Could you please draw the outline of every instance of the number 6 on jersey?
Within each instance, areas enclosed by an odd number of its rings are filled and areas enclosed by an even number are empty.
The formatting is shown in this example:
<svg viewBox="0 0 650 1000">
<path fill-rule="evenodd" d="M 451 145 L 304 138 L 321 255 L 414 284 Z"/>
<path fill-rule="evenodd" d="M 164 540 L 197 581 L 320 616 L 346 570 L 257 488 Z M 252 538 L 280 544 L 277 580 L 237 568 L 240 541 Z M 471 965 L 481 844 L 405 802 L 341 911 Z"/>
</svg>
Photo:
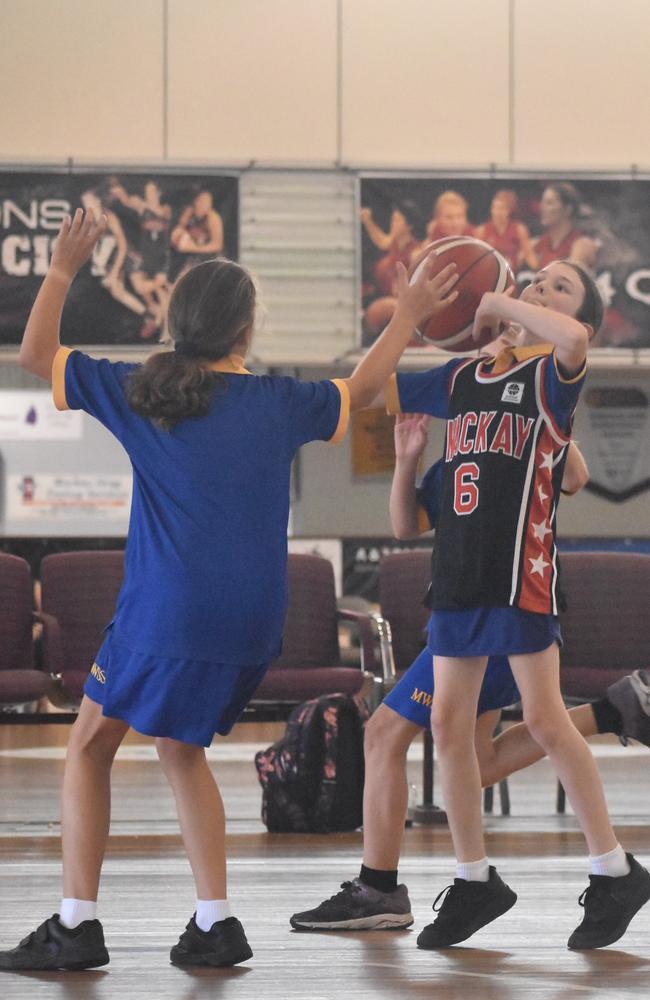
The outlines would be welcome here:
<svg viewBox="0 0 650 1000">
<path fill-rule="evenodd" d="M 473 462 L 467 462 L 459 465 L 454 474 L 454 509 L 457 515 L 469 515 L 477 508 L 479 497 L 479 489 L 476 483 L 479 477 L 479 466 Z"/>
</svg>

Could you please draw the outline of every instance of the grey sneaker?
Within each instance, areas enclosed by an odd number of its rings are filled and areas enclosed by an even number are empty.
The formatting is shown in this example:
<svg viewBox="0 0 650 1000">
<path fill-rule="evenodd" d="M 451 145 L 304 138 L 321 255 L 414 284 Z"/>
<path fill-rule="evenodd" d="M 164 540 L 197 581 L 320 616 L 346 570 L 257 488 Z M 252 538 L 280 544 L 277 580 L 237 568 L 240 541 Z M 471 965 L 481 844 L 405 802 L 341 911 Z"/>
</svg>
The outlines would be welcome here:
<svg viewBox="0 0 650 1000">
<path fill-rule="evenodd" d="M 612 684 L 607 690 L 607 698 L 617 709 L 622 717 L 623 729 L 622 735 L 627 739 L 632 739 L 650 747 L 650 681 L 647 673 L 643 670 L 637 670 Z"/>
<path fill-rule="evenodd" d="M 391 893 L 382 893 L 356 879 L 343 882 L 340 891 L 314 909 L 294 914 L 290 919 L 291 926 L 298 930 L 375 930 L 408 928 L 414 920 L 406 886 L 401 884 Z"/>
</svg>

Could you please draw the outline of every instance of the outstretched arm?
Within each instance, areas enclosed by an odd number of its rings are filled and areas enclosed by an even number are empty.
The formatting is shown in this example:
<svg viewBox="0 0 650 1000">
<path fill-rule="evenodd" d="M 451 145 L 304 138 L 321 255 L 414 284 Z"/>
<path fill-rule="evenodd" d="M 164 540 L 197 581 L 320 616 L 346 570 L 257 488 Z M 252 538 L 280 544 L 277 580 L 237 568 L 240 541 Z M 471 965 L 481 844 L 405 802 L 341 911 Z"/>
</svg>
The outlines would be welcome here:
<svg viewBox="0 0 650 1000">
<path fill-rule="evenodd" d="M 60 344 L 60 325 L 63 308 L 69 288 L 78 271 L 90 256 L 97 241 L 106 230 L 107 220 L 104 215 L 96 222 L 92 211 L 77 210 L 73 218 L 65 217 L 55 244 L 49 269 L 32 307 L 25 330 L 19 354 L 19 362 L 27 371 L 51 382 L 52 363 Z"/>
<path fill-rule="evenodd" d="M 350 410 L 362 409 L 373 404 L 382 405 L 381 391 L 395 369 L 404 350 L 413 336 L 414 331 L 426 318 L 444 311 L 456 300 L 458 293 L 452 289 L 457 280 L 456 265 L 449 265 L 432 278 L 428 267 L 423 267 L 416 281 L 409 285 L 406 268 L 399 262 L 397 268 L 397 304 L 392 318 L 385 330 L 359 363 L 351 376 L 346 380 L 350 394 Z"/>
</svg>

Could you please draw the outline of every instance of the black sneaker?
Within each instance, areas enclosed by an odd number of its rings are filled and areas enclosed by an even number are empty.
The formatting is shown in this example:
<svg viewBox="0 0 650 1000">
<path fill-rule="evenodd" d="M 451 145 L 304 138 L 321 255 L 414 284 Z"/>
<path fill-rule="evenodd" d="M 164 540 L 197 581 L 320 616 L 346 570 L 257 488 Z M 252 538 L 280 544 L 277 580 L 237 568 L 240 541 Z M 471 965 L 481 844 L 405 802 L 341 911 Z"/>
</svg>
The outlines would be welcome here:
<svg viewBox="0 0 650 1000">
<path fill-rule="evenodd" d="M 12 950 L 0 952 L 0 970 L 80 970 L 99 967 L 109 963 L 109 955 L 105 946 L 102 924 L 97 919 L 84 921 L 71 930 L 60 923 L 59 914 L 55 914 L 20 942 L 18 946 Z"/>
<path fill-rule="evenodd" d="M 623 740 L 632 739 L 650 747 L 650 681 L 647 674 L 644 670 L 637 670 L 608 687 L 607 692 L 607 698 L 619 712 L 622 718 L 623 729 L 622 736 Z"/>
<path fill-rule="evenodd" d="M 197 926 L 194 914 L 176 945 L 171 949 L 170 956 L 171 963 L 178 966 L 232 966 L 251 958 L 253 954 L 247 940 L 241 923 L 234 916 L 214 923 L 207 933 Z"/>
<path fill-rule="evenodd" d="M 517 895 L 500 877 L 493 866 L 489 867 L 489 878 L 487 882 L 472 881 L 456 878 L 453 885 L 447 887 L 437 896 L 432 908 L 437 911 L 436 903 L 444 896 L 436 920 L 424 928 L 418 937 L 417 946 L 424 949 L 435 949 L 444 948 L 464 941 L 482 927 L 508 911 L 517 900 Z"/>
<path fill-rule="evenodd" d="M 341 883 L 341 891 L 312 910 L 294 914 L 290 919 L 291 926 L 298 930 L 370 930 L 406 928 L 414 922 L 406 885 L 400 885 L 393 892 L 383 893 L 356 879 Z"/>
<path fill-rule="evenodd" d="M 630 872 L 625 876 L 617 877 L 590 875 L 590 886 L 579 896 L 579 904 L 584 907 L 584 916 L 581 923 L 567 940 L 569 949 L 577 950 L 604 947 L 617 941 L 625 932 L 631 920 L 637 912 L 650 898 L 650 872 L 640 865 L 632 855 L 627 852 L 626 856 L 631 868 Z"/>
</svg>

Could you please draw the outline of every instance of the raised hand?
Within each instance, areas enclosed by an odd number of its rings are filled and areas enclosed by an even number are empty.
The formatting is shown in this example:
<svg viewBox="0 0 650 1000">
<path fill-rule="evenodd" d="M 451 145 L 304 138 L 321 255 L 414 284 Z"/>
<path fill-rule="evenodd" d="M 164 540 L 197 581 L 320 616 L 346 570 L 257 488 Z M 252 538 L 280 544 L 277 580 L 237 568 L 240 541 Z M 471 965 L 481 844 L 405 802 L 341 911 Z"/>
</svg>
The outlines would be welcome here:
<svg viewBox="0 0 650 1000">
<path fill-rule="evenodd" d="M 107 217 L 103 214 L 97 221 L 92 210 L 78 208 L 72 218 L 66 214 L 55 242 L 50 265 L 50 272 L 71 281 L 91 255 L 95 245 L 107 227 Z"/>
<path fill-rule="evenodd" d="M 397 414 L 394 433 L 396 459 L 419 460 L 426 446 L 428 439 L 428 430 L 431 418 L 426 414 Z"/>
<path fill-rule="evenodd" d="M 449 264 L 437 274 L 431 277 L 431 267 L 422 267 L 415 281 L 409 284 L 407 271 L 402 263 L 398 262 L 396 269 L 397 299 L 397 309 L 412 322 L 413 326 L 417 327 L 426 319 L 447 309 L 458 298 L 458 292 L 453 289 L 458 279 L 456 264 Z M 432 267 L 437 259 L 432 258 Z"/>
</svg>

